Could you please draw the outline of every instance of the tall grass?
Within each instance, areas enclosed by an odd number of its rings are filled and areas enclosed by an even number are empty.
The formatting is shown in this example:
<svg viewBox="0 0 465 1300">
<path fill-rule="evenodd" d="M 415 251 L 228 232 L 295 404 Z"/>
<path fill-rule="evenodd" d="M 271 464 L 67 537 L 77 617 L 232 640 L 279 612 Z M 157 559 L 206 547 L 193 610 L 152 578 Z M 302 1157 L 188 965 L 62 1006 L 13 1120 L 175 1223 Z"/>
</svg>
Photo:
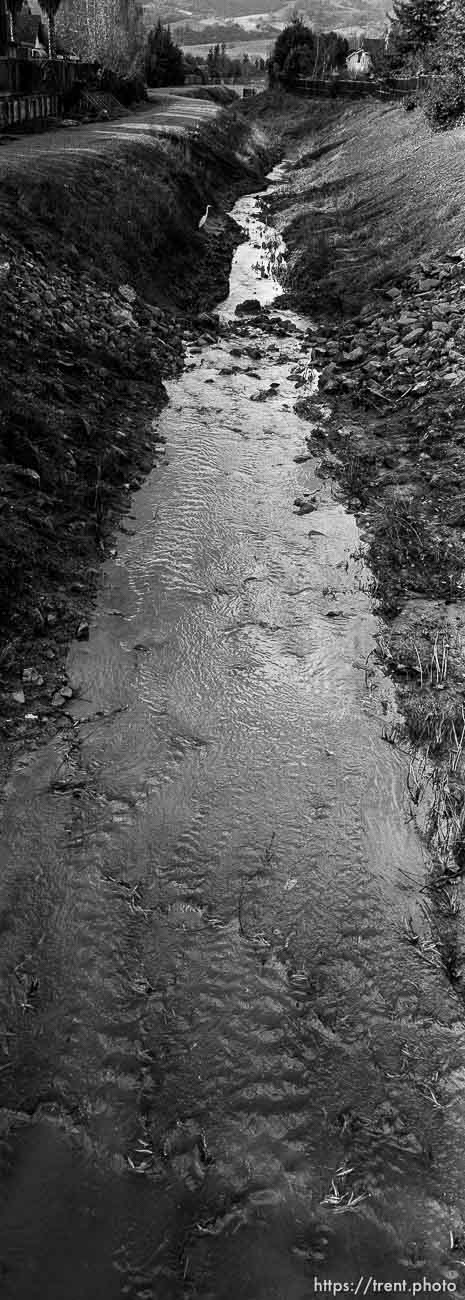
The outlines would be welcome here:
<svg viewBox="0 0 465 1300">
<path fill-rule="evenodd" d="M 445 250 L 463 242 L 462 216 L 465 204 L 465 173 L 463 167 L 463 128 L 447 135 L 433 136 L 422 116 L 405 114 L 401 107 L 364 103 L 341 106 L 337 118 L 325 115 L 326 103 L 319 103 L 319 139 L 314 139 L 312 124 L 302 117 L 300 127 L 304 145 L 301 161 L 300 185 L 306 201 L 305 218 L 295 219 L 295 201 L 290 208 L 290 222 L 284 236 L 293 253 L 288 283 L 303 309 L 314 309 L 318 303 L 323 311 L 343 298 L 347 313 L 356 312 L 384 284 L 401 279 L 415 260 L 429 249 Z M 318 274 L 317 250 L 311 237 L 314 230 L 327 235 L 321 244 L 326 273 Z M 325 252 L 330 247 L 330 265 Z"/>
</svg>

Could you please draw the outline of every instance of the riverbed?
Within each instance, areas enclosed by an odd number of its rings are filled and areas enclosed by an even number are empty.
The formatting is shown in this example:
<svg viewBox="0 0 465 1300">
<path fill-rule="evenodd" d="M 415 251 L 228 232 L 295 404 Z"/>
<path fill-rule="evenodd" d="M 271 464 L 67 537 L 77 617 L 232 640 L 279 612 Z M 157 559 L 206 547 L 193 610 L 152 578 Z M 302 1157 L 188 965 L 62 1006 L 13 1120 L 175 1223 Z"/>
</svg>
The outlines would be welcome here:
<svg viewBox="0 0 465 1300">
<path fill-rule="evenodd" d="M 463 1189 L 463 1011 L 442 970 L 405 938 L 405 917 L 419 925 L 427 855 L 413 822 L 407 790 L 408 755 L 382 738 L 396 711 L 390 683 L 366 670 L 379 628 L 361 535 L 312 446 L 311 427 L 294 412 L 296 397 L 315 390 L 311 322 L 279 308 L 279 286 L 274 276 L 284 246 L 262 217 L 260 196 L 245 196 L 233 210 L 245 237 L 236 252 L 218 334 L 190 343 L 184 375 L 169 386 L 170 402 L 156 423 L 164 455 L 134 500 L 114 556 L 106 565 L 88 642 L 74 643 L 67 665 L 73 692 L 63 732 L 53 743 L 17 759 L 5 794 L 2 825 L 2 1093 L 0 1273 L 8 1300 L 202 1296 L 206 1300 L 301 1300 L 315 1293 L 315 1281 L 440 1281 L 459 1293 L 464 1266 L 451 1244 L 461 1240 Z M 258 299 L 264 309 L 238 316 L 235 307 L 245 299 Z"/>
</svg>

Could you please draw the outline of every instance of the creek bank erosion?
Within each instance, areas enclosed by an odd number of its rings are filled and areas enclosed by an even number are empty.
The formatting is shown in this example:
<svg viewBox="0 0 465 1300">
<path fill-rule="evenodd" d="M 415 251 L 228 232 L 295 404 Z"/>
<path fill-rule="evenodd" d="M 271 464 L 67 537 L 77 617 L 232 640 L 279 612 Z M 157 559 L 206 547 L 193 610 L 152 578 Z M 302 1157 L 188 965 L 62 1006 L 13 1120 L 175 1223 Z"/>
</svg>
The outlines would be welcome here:
<svg viewBox="0 0 465 1300">
<path fill-rule="evenodd" d="M 264 132 L 232 112 L 208 124 L 193 140 L 146 140 L 143 145 L 122 145 L 110 155 L 41 157 L 25 172 L 20 157 L 1 181 L 0 293 L 3 327 L 0 399 L 2 480 L 0 494 L 0 574 L 1 628 L 0 651 L 2 735 L 32 739 L 54 728 L 69 691 L 63 667 L 66 646 L 73 635 L 86 636 L 86 616 L 102 556 L 108 551 L 115 522 L 129 507 L 131 490 L 138 486 L 156 458 L 162 463 L 165 448 L 158 438 L 154 418 L 167 398 L 164 383 L 182 368 L 185 345 L 195 339 L 215 336 L 218 321 L 208 310 L 226 290 L 231 256 L 238 238 L 237 227 L 225 214 L 233 195 L 258 185 L 272 158 Z M 198 223 L 208 201 L 211 207 L 208 225 L 199 232 Z"/>
<path fill-rule="evenodd" d="M 378 658 L 397 681 L 406 726 L 386 729 L 385 739 L 394 744 L 406 735 L 413 746 L 408 785 L 411 801 L 434 852 L 425 935 L 409 932 L 412 943 L 432 942 L 431 959 L 443 968 L 462 1002 L 465 994 L 461 879 L 465 868 L 464 702 L 465 458 L 465 256 L 463 229 L 463 130 L 437 141 L 424 124 L 397 108 L 357 105 L 313 127 L 311 111 L 285 182 L 269 203 L 290 250 L 284 300 L 311 310 L 315 328 L 307 358 L 321 370 L 318 395 L 298 398 L 296 410 L 309 420 L 309 446 L 322 457 L 322 469 L 338 477 L 365 535 L 379 606 L 388 623 L 378 642 Z"/>
</svg>

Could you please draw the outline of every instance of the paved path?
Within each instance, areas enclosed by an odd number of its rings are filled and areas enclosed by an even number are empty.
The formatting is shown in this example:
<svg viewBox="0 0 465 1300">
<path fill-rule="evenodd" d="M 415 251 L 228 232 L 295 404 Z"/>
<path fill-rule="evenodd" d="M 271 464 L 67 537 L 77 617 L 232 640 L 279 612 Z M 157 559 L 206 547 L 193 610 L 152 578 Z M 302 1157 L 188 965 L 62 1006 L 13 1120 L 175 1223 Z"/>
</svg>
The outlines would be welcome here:
<svg viewBox="0 0 465 1300">
<path fill-rule="evenodd" d="M 129 113 L 127 117 L 108 122 L 97 122 L 76 126 L 62 126 L 35 134 L 0 137 L 0 170 L 8 170 L 25 161 L 32 164 L 50 157 L 67 159 L 74 155 L 91 154 L 100 155 L 118 146 L 120 142 L 151 142 L 158 134 L 187 133 L 211 119 L 218 113 L 218 105 L 209 101 L 180 96 L 170 93 L 140 112 Z"/>
</svg>

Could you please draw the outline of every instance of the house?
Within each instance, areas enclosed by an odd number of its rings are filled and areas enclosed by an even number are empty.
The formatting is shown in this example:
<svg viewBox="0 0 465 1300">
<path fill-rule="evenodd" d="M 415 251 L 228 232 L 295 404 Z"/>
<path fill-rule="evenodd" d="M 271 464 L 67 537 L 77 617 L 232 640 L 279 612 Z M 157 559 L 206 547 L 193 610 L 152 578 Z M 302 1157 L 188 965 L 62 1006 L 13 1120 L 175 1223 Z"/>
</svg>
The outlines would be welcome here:
<svg viewBox="0 0 465 1300">
<path fill-rule="evenodd" d="M 350 75 L 354 77 L 367 77 L 373 73 L 373 64 L 371 55 L 363 50 L 357 50 L 350 54 L 346 60 L 346 67 Z"/>
<path fill-rule="evenodd" d="M 357 77 L 365 77 L 374 75 L 378 61 L 385 51 L 386 42 L 384 37 L 377 38 L 361 37 L 359 43 L 358 48 L 353 50 L 348 56 L 346 60 L 346 67 L 350 76 Z"/>
</svg>

